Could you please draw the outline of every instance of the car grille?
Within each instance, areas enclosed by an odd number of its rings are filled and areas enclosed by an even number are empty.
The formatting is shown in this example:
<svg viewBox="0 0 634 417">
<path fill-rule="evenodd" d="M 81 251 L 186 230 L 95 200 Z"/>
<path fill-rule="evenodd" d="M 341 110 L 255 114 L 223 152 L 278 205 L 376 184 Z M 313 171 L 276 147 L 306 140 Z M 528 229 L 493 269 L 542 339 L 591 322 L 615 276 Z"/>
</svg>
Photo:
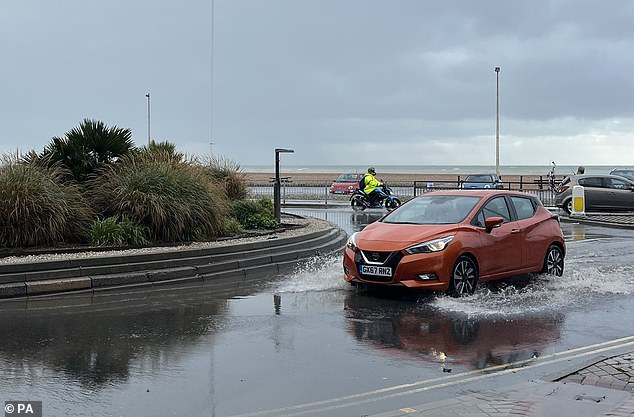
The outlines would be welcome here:
<svg viewBox="0 0 634 417">
<path fill-rule="evenodd" d="M 403 257 L 403 255 L 400 251 L 396 252 L 388 252 L 366 251 L 359 250 L 355 254 L 355 263 L 357 267 L 357 271 L 359 271 L 359 265 L 365 264 L 366 265 L 373 265 L 388 266 L 392 268 L 392 273 L 394 273 L 398 264 Z M 391 282 L 394 277 L 376 276 L 377 275 L 360 274 L 361 278 L 368 281 L 381 282 Z"/>
</svg>

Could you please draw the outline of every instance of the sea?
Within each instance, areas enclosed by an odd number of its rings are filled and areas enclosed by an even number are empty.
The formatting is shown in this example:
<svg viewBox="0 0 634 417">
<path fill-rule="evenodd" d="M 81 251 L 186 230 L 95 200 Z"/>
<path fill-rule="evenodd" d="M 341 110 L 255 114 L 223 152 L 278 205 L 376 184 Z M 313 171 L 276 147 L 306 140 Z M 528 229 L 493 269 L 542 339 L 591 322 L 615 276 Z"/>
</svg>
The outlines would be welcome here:
<svg viewBox="0 0 634 417">
<path fill-rule="evenodd" d="M 477 173 L 496 173 L 495 165 L 375 165 L 377 172 L 384 173 L 442 174 L 454 174 L 459 175 Z M 366 171 L 369 166 L 353 165 L 304 165 L 282 164 L 279 171 L 286 173 L 301 172 L 324 173 L 361 173 Z M 552 165 L 500 165 L 500 176 L 509 175 L 547 175 Z M 598 165 L 585 165 L 585 174 L 607 174 L 618 166 Z M 241 167 L 244 172 L 274 172 L 275 168 L 273 165 L 246 165 Z M 557 176 L 574 174 L 579 166 L 567 165 L 557 165 L 555 172 Z"/>
</svg>

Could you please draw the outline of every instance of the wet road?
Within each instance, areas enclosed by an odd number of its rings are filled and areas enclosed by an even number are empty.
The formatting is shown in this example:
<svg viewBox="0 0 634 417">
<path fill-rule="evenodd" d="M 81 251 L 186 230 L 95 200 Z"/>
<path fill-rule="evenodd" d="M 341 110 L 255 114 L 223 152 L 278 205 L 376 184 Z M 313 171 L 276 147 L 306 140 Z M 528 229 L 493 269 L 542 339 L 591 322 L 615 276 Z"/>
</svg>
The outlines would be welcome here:
<svg viewBox="0 0 634 417">
<path fill-rule="evenodd" d="M 634 334 L 631 318 L 634 311 L 634 231 L 562 223 L 569 246 L 564 277 L 523 277 L 483 288 L 473 297 L 459 300 L 441 296 L 406 297 L 396 293 L 386 297 L 358 293 L 342 281 L 340 257 L 313 259 L 289 275 L 271 278 L 251 287 L 225 281 L 212 285 L 74 296 L 0 303 L 0 403 L 4 400 L 42 400 L 45 416 L 80 415 L 109 416 L 281 416 L 285 415 L 362 416 L 457 395 L 471 387 L 510 383 L 563 369 L 585 359 L 577 349 Z M 294 212 L 330 219 L 351 233 L 377 218 L 380 212 L 355 214 L 345 210 L 298 210 Z M 497 376 L 506 364 L 515 364 L 512 372 Z"/>
</svg>

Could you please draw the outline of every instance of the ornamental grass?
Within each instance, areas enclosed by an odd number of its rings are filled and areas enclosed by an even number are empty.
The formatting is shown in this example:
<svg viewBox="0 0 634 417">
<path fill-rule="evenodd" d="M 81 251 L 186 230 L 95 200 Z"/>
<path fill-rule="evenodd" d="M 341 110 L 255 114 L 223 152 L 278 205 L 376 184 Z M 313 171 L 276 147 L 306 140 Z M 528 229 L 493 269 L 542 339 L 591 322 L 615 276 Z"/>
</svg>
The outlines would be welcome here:
<svg viewBox="0 0 634 417">
<path fill-rule="evenodd" d="M 222 235 L 224 220 L 229 210 L 225 192 L 221 187 L 211 182 L 200 166 L 179 156 L 169 152 L 147 150 L 138 154 L 125 157 L 119 162 L 103 169 L 89 181 L 90 198 L 99 215 L 103 218 L 114 217 L 132 222 L 145 227 L 151 240 L 157 242 L 178 242 L 210 239 Z"/>
<path fill-rule="evenodd" d="M 213 181 L 222 185 L 228 198 L 233 201 L 247 199 L 248 191 L 248 183 L 246 174 L 242 170 L 239 164 L 225 157 L 214 157 L 204 160 L 202 166 L 205 172 Z"/>
<path fill-rule="evenodd" d="M 0 167 L 0 246 L 13 248 L 57 245 L 66 242 L 85 242 L 93 213 L 79 186 L 63 181 L 69 173 L 58 165 L 49 167 L 36 163 L 19 162 L 15 156 L 3 155 Z"/>
</svg>

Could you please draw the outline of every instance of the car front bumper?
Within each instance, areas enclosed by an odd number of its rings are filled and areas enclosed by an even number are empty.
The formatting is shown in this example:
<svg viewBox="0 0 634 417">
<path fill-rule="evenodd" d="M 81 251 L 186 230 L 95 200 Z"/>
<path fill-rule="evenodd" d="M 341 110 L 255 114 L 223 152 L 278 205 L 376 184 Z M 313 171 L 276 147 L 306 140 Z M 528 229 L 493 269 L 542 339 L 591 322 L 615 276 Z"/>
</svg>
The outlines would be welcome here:
<svg viewBox="0 0 634 417">
<path fill-rule="evenodd" d="M 347 282 L 370 284 L 378 286 L 398 286 L 416 289 L 434 291 L 447 291 L 449 286 L 452 264 L 449 260 L 451 254 L 445 251 L 411 255 L 404 255 L 396 265 L 392 267 L 392 277 L 379 277 L 360 274 L 360 263 L 355 261 L 355 251 L 347 247 L 344 252 L 343 264 L 344 278 Z"/>
</svg>

